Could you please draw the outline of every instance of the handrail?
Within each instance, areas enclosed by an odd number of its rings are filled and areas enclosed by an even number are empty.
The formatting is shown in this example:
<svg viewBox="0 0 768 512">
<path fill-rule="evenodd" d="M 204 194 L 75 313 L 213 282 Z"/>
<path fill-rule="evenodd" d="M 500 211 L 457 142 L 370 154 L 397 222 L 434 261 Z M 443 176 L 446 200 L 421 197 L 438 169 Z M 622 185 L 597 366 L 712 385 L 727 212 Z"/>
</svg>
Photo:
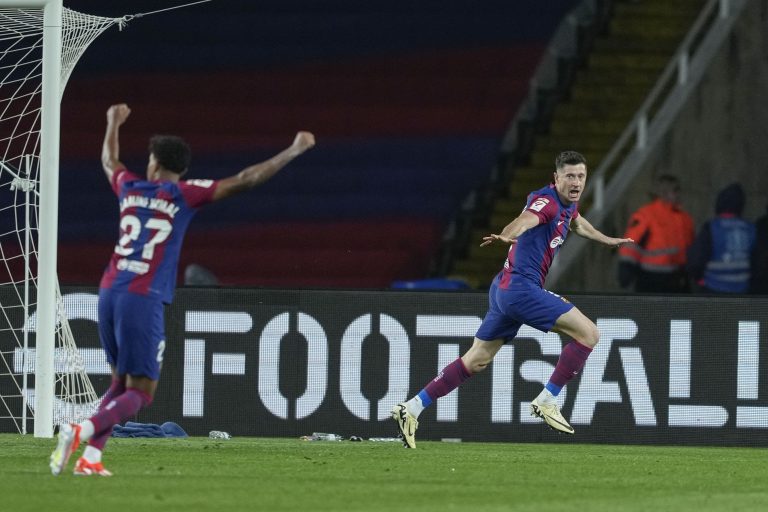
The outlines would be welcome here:
<svg viewBox="0 0 768 512">
<path fill-rule="evenodd" d="M 594 194 L 594 205 L 586 214 L 592 224 L 601 228 L 610 211 L 617 205 L 621 197 L 641 170 L 672 124 L 696 85 L 700 82 L 709 63 L 721 46 L 748 0 L 710 0 L 704 7 L 673 57 L 637 113 L 600 164 L 590 180 L 595 182 L 583 193 L 580 203 Z M 570 265 L 575 263 L 588 244 L 582 237 L 574 237 L 568 241 L 569 249 L 553 262 L 547 281 L 548 287 L 555 287 Z M 618 162 L 616 171 L 607 183 L 606 176 L 623 150 L 629 149 L 628 142 L 633 133 L 636 137 L 635 146 L 622 161 Z M 660 106 L 651 121 L 648 114 L 657 102 Z M 669 80 L 677 69 L 677 85 L 670 87 Z M 719 4 L 719 10 L 716 15 L 713 8 Z"/>
<path fill-rule="evenodd" d="M 709 0 L 702 10 L 670 61 L 665 68 L 633 118 L 623 131 L 590 178 L 597 185 L 586 190 L 581 198 L 582 202 L 588 201 L 594 192 L 595 197 L 592 209 L 603 210 L 605 203 L 604 192 L 606 177 L 609 171 L 613 167 L 622 151 L 627 149 L 630 138 L 635 134 L 635 146 L 640 149 L 646 147 L 648 138 L 647 129 L 651 119 L 650 112 L 670 83 L 677 70 L 677 86 L 687 85 L 689 78 L 688 70 L 691 52 L 694 43 L 712 25 L 708 23 L 716 6 L 720 4 L 720 17 L 726 17 L 730 11 L 730 0 Z M 670 90 L 665 98 L 670 95 Z"/>
</svg>

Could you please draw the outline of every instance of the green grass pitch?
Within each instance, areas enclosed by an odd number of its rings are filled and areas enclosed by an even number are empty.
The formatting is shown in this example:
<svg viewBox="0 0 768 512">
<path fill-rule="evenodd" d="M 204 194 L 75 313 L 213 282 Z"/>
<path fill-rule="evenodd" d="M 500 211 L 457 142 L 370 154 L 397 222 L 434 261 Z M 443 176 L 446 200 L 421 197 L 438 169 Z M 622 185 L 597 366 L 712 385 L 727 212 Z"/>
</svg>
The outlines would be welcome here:
<svg viewBox="0 0 768 512">
<path fill-rule="evenodd" d="M 134 510 L 139 511 L 390 511 L 607 511 L 768 511 L 768 450 L 759 448 L 699 448 L 562 444 L 460 443 L 420 442 L 417 450 L 408 450 L 395 443 L 309 442 L 292 439 L 236 438 L 230 440 L 188 439 L 110 439 L 104 464 L 116 474 L 113 478 L 72 476 L 72 460 L 64 474 L 53 478 L 46 463 L 56 441 L 8 434 L 0 436 L 0 510 L 11 512 L 34 511 Z"/>
</svg>

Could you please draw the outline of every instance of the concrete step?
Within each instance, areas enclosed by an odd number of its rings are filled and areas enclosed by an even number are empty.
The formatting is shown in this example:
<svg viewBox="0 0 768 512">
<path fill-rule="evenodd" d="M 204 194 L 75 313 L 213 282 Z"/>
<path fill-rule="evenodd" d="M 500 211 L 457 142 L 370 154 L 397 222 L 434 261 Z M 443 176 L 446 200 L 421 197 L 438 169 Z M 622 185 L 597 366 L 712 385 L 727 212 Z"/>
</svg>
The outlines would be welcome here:
<svg viewBox="0 0 768 512">
<path fill-rule="evenodd" d="M 614 104 L 620 107 L 627 105 L 634 109 L 647 95 L 651 91 L 651 86 L 639 85 L 630 85 L 619 88 L 615 86 L 605 85 L 588 85 L 578 80 L 572 89 L 567 103 L 577 103 L 588 102 L 592 103 L 599 102 Z"/>
<path fill-rule="evenodd" d="M 592 154 L 596 153 L 603 154 L 613 145 L 618 135 L 614 136 L 608 135 L 585 140 L 581 137 L 575 138 L 556 138 L 548 137 L 537 140 L 534 152 L 540 152 L 551 155 L 550 161 L 554 159 L 557 155 L 564 150 L 573 150 L 586 155 L 587 153 Z M 551 162 L 550 167 L 546 172 L 555 169 Z"/>
<path fill-rule="evenodd" d="M 607 101 L 613 101 L 614 96 L 620 98 L 620 100 L 627 101 L 627 98 L 645 98 L 651 89 L 645 86 L 631 84 L 621 88 L 618 95 L 613 87 L 602 87 L 582 84 L 578 79 L 570 91 L 570 102 L 575 103 L 585 100 L 604 99 Z"/>
<path fill-rule="evenodd" d="M 688 17 L 695 17 L 706 4 L 706 0 L 677 0 L 673 2 L 666 0 L 649 0 L 644 1 L 622 2 L 614 2 L 614 15 L 617 19 L 625 17 L 636 18 L 647 16 L 660 17 L 664 16 L 673 17 L 687 16 Z"/>
<path fill-rule="evenodd" d="M 659 39 L 648 41 L 647 39 L 633 38 L 626 38 L 610 36 L 603 36 L 595 39 L 593 50 L 594 53 L 616 54 L 630 53 L 641 54 L 655 54 L 659 53 L 668 55 L 672 55 L 677 48 L 678 44 L 674 39 Z"/>
<path fill-rule="evenodd" d="M 568 137 L 576 131 L 585 136 L 605 136 L 615 134 L 619 134 L 623 131 L 627 124 L 623 119 L 611 120 L 605 119 L 601 119 L 597 122 L 587 123 L 579 123 L 563 116 L 554 119 L 550 125 L 549 134 L 554 137 Z"/>
<path fill-rule="evenodd" d="M 624 105 L 620 108 L 616 106 L 605 103 L 595 103 L 589 104 L 580 102 L 578 103 L 567 103 L 557 106 L 554 113 L 553 119 L 564 119 L 571 120 L 575 123 L 574 128 L 586 122 L 603 122 L 607 120 L 615 121 L 626 120 L 631 118 L 639 104 L 633 105 Z"/>
<path fill-rule="evenodd" d="M 672 56 L 660 53 L 657 54 L 625 53 L 620 54 L 616 53 L 607 53 L 593 52 L 588 58 L 587 66 L 590 71 L 594 70 L 615 69 L 638 71 L 643 72 L 651 70 L 661 70 L 666 66 Z"/>
<path fill-rule="evenodd" d="M 604 90 L 613 90 L 627 86 L 638 87 L 645 87 L 650 89 L 658 78 L 659 73 L 635 73 L 622 69 L 617 69 L 607 68 L 600 71 L 593 69 L 582 72 L 577 75 L 575 83 L 591 87 L 600 88 Z"/>
<path fill-rule="evenodd" d="M 555 107 L 553 114 L 553 119 L 561 115 L 567 118 L 571 118 L 577 116 L 589 115 L 594 112 L 605 112 L 605 116 L 598 119 L 591 117 L 581 118 L 581 123 L 588 122 L 590 119 L 594 121 L 601 121 L 605 119 L 612 119 L 618 117 L 622 117 L 623 112 L 627 110 L 635 110 L 639 103 L 639 98 L 629 96 L 625 97 L 621 94 L 610 90 L 605 90 L 602 99 L 599 94 L 594 94 L 591 98 L 577 101 L 571 100 L 566 102 L 562 102 Z"/>
<path fill-rule="evenodd" d="M 609 24 L 609 35 L 626 38 L 645 40 L 666 40 L 670 42 L 676 41 L 681 42 L 684 36 L 692 25 L 694 19 L 686 17 L 684 18 L 655 18 L 649 18 L 644 20 L 627 18 L 614 18 Z"/>
<path fill-rule="evenodd" d="M 531 156 L 531 165 L 546 169 L 552 165 L 551 159 L 551 154 L 548 152 L 542 152 L 534 151 Z M 604 157 L 605 151 L 598 151 L 590 150 L 581 152 L 587 160 L 590 168 L 595 169 L 600 160 Z"/>
</svg>

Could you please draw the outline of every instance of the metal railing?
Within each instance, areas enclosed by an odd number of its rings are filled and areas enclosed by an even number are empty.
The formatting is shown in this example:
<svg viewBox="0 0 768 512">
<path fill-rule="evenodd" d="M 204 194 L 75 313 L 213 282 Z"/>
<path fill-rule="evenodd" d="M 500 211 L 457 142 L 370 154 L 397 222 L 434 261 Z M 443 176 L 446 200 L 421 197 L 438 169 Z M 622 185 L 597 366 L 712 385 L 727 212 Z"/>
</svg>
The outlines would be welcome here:
<svg viewBox="0 0 768 512">
<path fill-rule="evenodd" d="M 645 149 L 648 145 L 648 134 L 649 126 L 658 110 L 654 111 L 658 104 L 672 94 L 674 87 L 687 87 L 691 81 L 690 70 L 690 62 L 703 40 L 703 36 L 717 23 L 730 17 L 732 0 L 710 0 L 702 10 L 686 36 L 633 118 L 590 178 L 594 186 L 586 190 L 581 201 L 589 201 L 594 195 L 592 208 L 597 212 L 605 207 L 605 187 L 610 171 L 618 165 L 620 156 L 633 144 L 636 149 Z"/>
<path fill-rule="evenodd" d="M 650 156 L 669 129 L 725 39 L 748 0 L 709 0 L 637 112 L 594 172 L 590 173 L 590 186 L 581 197 L 580 203 L 587 204 L 591 201 L 593 206 L 585 213 L 592 224 L 601 227 L 607 216 L 620 202 L 623 194 L 644 166 Z M 575 236 L 567 251 L 554 262 L 548 277 L 548 286 L 555 286 L 570 265 L 576 261 L 586 246 L 586 240 Z"/>
</svg>

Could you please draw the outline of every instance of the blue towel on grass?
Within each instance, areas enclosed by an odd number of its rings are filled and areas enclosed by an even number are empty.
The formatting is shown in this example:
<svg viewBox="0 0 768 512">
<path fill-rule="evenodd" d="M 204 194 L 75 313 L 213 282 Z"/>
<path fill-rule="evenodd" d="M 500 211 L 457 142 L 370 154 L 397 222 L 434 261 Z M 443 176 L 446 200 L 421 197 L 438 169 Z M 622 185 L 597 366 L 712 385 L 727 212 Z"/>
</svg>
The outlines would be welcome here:
<svg viewBox="0 0 768 512">
<path fill-rule="evenodd" d="M 161 425 L 146 423 L 138 423 L 128 421 L 124 426 L 118 425 L 113 426 L 112 437 L 127 438 L 184 438 L 188 437 L 187 433 L 177 424 L 172 422 L 166 422 Z"/>
</svg>

